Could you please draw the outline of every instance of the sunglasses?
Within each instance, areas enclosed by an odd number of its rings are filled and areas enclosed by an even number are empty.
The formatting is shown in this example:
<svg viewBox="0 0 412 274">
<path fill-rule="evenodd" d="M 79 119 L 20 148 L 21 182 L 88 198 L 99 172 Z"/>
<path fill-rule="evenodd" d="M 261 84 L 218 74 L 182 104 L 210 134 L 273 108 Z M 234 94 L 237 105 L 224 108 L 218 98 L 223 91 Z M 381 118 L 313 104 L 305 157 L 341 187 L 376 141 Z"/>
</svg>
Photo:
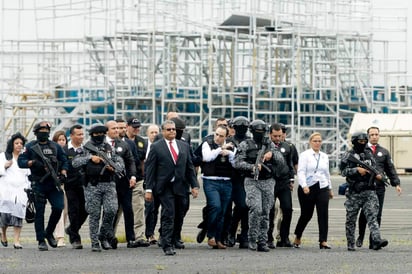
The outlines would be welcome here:
<svg viewBox="0 0 412 274">
<path fill-rule="evenodd" d="M 167 128 L 164 130 L 169 131 L 176 131 L 176 128 Z"/>
</svg>

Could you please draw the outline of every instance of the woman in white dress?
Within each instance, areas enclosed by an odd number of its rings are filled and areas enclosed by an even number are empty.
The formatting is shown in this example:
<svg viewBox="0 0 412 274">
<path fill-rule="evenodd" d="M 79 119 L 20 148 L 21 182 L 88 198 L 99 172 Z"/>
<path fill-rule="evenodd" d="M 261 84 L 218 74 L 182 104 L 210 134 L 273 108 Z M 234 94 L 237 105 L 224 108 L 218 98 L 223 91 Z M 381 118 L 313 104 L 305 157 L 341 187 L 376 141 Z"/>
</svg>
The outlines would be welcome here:
<svg viewBox="0 0 412 274">
<path fill-rule="evenodd" d="M 30 173 L 30 169 L 20 169 L 16 160 L 24 147 L 26 140 L 20 133 L 15 133 L 7 143 L 7 147 L 5 152 L 0 153 L 0 213 L 1 241 L 2 246 L 7 247 L 8 245 L 6 230 L 10 226 L 14 227 L 14 249 L 21 249 L 22 247 L 20 243 L 20 235 L 26 210 L 27 200 L 28 200 L 27 195 L 24 189 L 30 187 L 30 183 L 27 177 Z"/>
</svg>

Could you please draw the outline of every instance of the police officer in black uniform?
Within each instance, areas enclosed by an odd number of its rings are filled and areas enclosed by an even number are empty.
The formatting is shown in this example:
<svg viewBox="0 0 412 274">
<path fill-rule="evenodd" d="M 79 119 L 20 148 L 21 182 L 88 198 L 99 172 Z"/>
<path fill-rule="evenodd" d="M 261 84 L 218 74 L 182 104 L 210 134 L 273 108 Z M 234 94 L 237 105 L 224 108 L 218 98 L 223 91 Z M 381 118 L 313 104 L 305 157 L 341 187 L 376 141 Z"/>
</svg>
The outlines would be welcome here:
<svg viewBox="0 0 412 274">
<path fill-rule="evenodd" d="M 69 237 L 70 242 L 72 245 L 73 249 L 82 249 L 83 247 L 79 230 L 86 220 L 88 216 L 85 206 L 84 190 L 83 188 L 85 180 L 85 174 L 81 168 L 73 169 L 72 161 L 76 155 L 81 154 L 83 150 L 84 131 L 82 125 L 75 125 L 70 128 L 70 140 L 67 145 L 63 148 L 67 155 L 69 163 L 69 167 L 67 175 L 67 182 L 65 185 L 65 189 L 68 205 L 68 214 L 70 225 L 65 230 Z"/>
<path fill-rule="evenodd" d="M 237 240 L 239 241 L 239 248 L 248 248 L 248 207 L 246 204 L 246 195 L 244 187 L 244 180 L 245 178 L 243 173 L 235 169 L 233 173 L 232 182 L 232 200 L 235 205 L 232 212 L 232 203 L 230 203 L 227 212 L 228 213 L 233 212 L 228 225 L 226 225 L 228 216 L 226 216 L 224 227 L 229 226 L 229 233 L 226 245 L 230 247 L 234 246 L 236 242 L 236 233 L 240 221 L 241 231 Z M 241 142 L 250 138 L 247 133 L 250 123 L 246 117 L 242 116 L 238 116 L 233 119 L 232 124 L 235 131 L 235 135 L 227 138 L 226 142 L 234 144 L 237 148 Z"/>
<path fill-rule="evenodd" d="M 276 148 L 283 156 L 287 165 L 288 169 L 283 171 L 282 175 L 276 178 L 275 195 L 275 199 L 278 198 L 280 202 L 280 206 L 283 216 L 280 227 L 280 240 L 276 244 L 277 247 L 292 247 L 289 238 L 289 234 L 292 217 L 292 193 L 294 182 L 294 174 L 295 176 L 291 147 L 288 143 L 281 141 L 283 133 L 282 129 L 282 125 L 278 123 L 273 123 L 269 130 L 271 139 Z M 275 208 L 274 205 L 271 209 L 269 217 L 268 246 L 274 249 L 274 237 L 273 237 L 275 213 Z"/>
<path fill-rule="evenodd" d="M 36 124 L 33 129 L 35 135 L 37 139 L 27 144 L 24 151 L 18 158 L 18 164 L 20 168 L 30 168 L 31 173 L 30 178 L 35 198 L 34 204 L 36 212 L 35 223 L 36 239 L 38 242 L 38 249 L 41 251 L 49 250 L 45 240 L 46 239 L 51 247 L 57 247 L 57 243 L 53 235 L 53 232 L 61 216 L 62 211 L 64 207 L 64 194 L 61 188 L 59 179 L 63 182 L 67 175 L 68 165 L 67 157 L 61 146 L 54 142 L 49 140 L 51 126 L 47 121 L 43 121 Z M 48 200 L 51 205 L 51 212 L 46 230 L 44 228 L 44 220 L 45 206 Z M 57 175 L 59 180 L 54 180 L 53 177 L 57 179 Z M 49 166 L 53 169 L 49 171 Z"/>
<path fill-rule="evenodd" d="M 372 249 L 377 250 L 388 245 L 387 239 L 381 239 L 379 225 L 377 221 L 377 216 L 379 208 L 379 204 L 375 189 L 375 180 L 382 180 L 382 174 L 372 174 L 366 169 L 360 166 L 354 161 L 350 160 L 351 155 L 359 160 L 372 166 L 376 165 L 372 154 L 370 150 L 366 149 L 368 138 L 367 134 L 362 132 L 357 132 L 352 135 L 351 140 L 353 145 L 353 149 L 346 153 L 342 158 L 340 165 L 341 174 L 346 178 L 349 188 L 346 194 L 345 209 L 346 207 L 346 234 L 348 251 L 355 251 L 355 236 L 356 218 L 361 208 L 365 215 L 371 232 L 372 244 Z"/>
</svg>

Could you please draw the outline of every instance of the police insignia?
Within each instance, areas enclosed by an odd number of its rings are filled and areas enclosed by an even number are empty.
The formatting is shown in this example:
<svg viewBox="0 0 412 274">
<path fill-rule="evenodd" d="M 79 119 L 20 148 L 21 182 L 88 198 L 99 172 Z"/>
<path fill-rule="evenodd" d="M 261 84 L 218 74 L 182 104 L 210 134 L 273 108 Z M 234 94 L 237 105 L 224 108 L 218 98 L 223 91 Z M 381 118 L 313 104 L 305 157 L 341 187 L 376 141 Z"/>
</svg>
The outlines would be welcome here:
<svg viewBox="0 0 412 274">
<path fill-rule="evenodd" d="M 139 148 L 143 148 L 144 147 L 144 143 L 142 142 L 138 142 L 138 146 Z"/>
</svg>

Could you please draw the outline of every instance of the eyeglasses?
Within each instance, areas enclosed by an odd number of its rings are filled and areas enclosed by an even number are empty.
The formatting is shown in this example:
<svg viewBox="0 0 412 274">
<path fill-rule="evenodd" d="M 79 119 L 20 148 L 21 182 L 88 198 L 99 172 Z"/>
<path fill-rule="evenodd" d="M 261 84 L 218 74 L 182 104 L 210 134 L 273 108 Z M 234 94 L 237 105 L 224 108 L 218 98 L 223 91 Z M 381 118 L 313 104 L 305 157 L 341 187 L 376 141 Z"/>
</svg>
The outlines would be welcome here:
<svg viewBox="0 0 412 274">
<path fill-rule="evenodd" d="M 170 131 L 176 131 L 176 128 L 167 128 L 163 130 Z"/>
</svg>

